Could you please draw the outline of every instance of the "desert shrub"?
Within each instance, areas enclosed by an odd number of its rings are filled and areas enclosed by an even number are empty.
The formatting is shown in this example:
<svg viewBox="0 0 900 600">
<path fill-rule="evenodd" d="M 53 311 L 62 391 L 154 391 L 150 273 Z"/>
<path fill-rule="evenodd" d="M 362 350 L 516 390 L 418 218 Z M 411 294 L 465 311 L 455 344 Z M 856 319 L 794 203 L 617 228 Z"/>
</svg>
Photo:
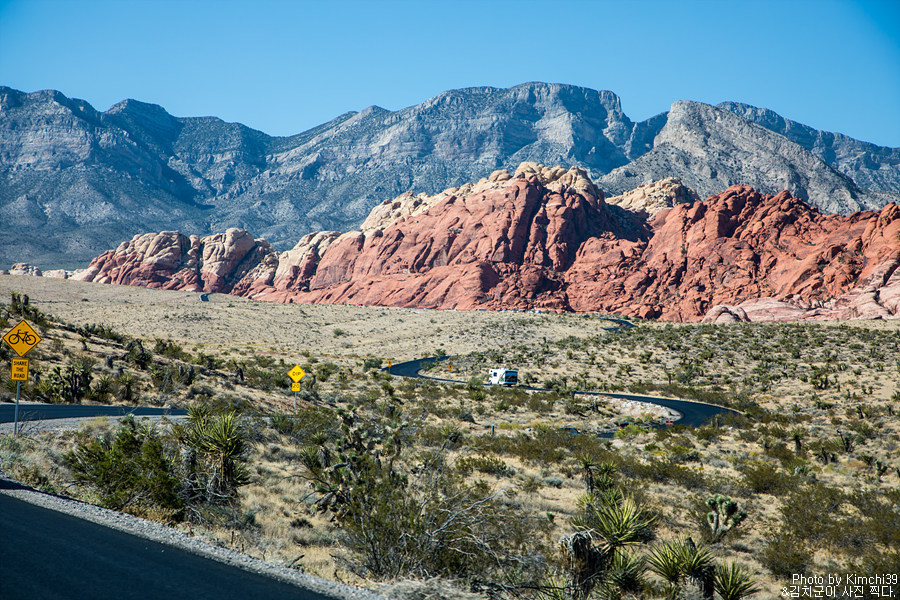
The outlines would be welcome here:
<svg viewBox="0 0 900 600">
<path fill-rule="evenodd" d="M 375 369 L 380 369 L 383 363 L 383 360 L 379 358 L 365 358 L 362 365 L 365 372 Z"/>
<path fill-rule="evenodd" d="M 155 339 L 154 353 L 171 358 L 184 361 L 189 361 L 191 357 L 180 345 L 170 340 L 164 340 L 160 338 Z"/>
<path fill-rule="evenodd" d="M 412 576 L 492 577 L 511 560 L 520 566 L 541 564 L 535 545 L 537 523 L 524 516 L 502 495 L 492 496 L 485 485 L 468 485 L 446 465 L 443 452 L 430 452 L 422 456 L 425 462 L 414 469 L 406 469 L 401 459 L 405 435 L 403 425 L 376 426 L 375 422 L 360 422 L 355 414 L 341 410 L 342 436 L 332 447 L 309 447 L 302 452 L 303 474 L 315 489 L 318 510 L 332 515 L 354 557 L 351 566 L 360 574 L 382 579 Z"/>
<path fill-rule="evenodd" d="M 183 449 L 182 479 L 182 495 L 190 504 L 205 503 L 230 503 L 236 498 L 237 488 L 249 482 L 249 474 L 245 465 L 249 433 L 236 410 L 215 412 L 203 405 L 190 407 L 186 425 L 175 427 L 175 434 Z"/>
<path fill-rule="evenodd" d="M 340 431 L 340 421 L 331 409 L 323 407 L 300 406 L 295 414 L 276 413 L 271 416 L 271 426 L 280 433 L 291 436 L 294 440 L 302 444 L 306 443 L 315 436 L 321 436 L 327 439 L 337 436 Z"/>
<path fill-rule="evenodd" d="M 492 456 L 474 456 L 470 457 L 464 457 L 457 460 L 455 465 L 457 470 L 464 476 L 468 476 L 474 471 L 501 477 L 514 474 L 514 470 L 509 467 L 502 459 Z"/>
<path fill-rule="evenodd" d="M 120 510 L 131 507 L 147 507 L 154 506 L 171 509 L 179 508 L 182 504 L 178 494 L 179 486 L 170 452 L 166 451 L 161 437 L 151 428 L 137 426 L 133 418 L 125 418 L 113 439 L 95 438 L 80 444 L 65 456 L 66 464 L 71 468 L 75 480 L 89 485 L 99 494 L 101 505 L 114 510 Z"/>
<path fill-rule="evenodd" d="M 647 432 L 643 428 L 635 424 L 631 423 L 617 430 L 613 436 L 617 439 L 630 439 Z"/>
<path fill-rule="evenodd" d="M 285 389 L 289 388 L 291 382 L 287 374 L 282 371 L 271 370 L 262 368 L 252 367 L 248 367 L 244 372 L 245 382 L 252 387 L 263 390 L 281 389 Z"/>
<path fill-rule="evenodd" d="M 895 488 L 876 492 L 872 491 L 858 491 L 854 494 L 845 496 L 846 500 L 858 510 L 862 518 L 856 520 L 871 536 L 874 541 L 888 548 L 900 548 L 900 490 Z"/>
<path fill-rule="evenodd" d="M 128 337 L 114 330 L 110 327 L 102 324 L 86 324 L 79 328 L 75 328 L 75 332 L 84 337 L 97 337 L 121 344 L 125 344 L 128 340 Z"/>
<path fill-rule="evenodd" d="M 678 483 L 689 489 L 708 487 L 702 472 L 677 463 L 669 458 L 662 458 L 652 457 L 645 463 L 634 461 L 627 461 L 622 463 L 620 469 L 623 474 L 656 482 L 669 482 Z"/>
<path fill-rule="evenodd" d="M 759 558 L 763 566 L 779 579 L 788 580 L 795 574 L 808 573 L 812 560 L 812 554 L 808 546 L 803 539 L 793 535 L 786 531 L 780 529 L 769 536 Z"/>
<path fill-rule="evenodd" d="M 131 340 L 125 347 L 127 352 L 125 356 L 125 359 L 144 371 L 148 367 L 153 358 L 153 354 L 150 352 L 145 350 L 141 341 L 139 340 Z"/>
<path fill-rule="evenodd" d="M 697 439 L 707 442 L 711 442 L 717 440 L 722 434 L 722 430 L 718 427 L 706 425 L 696 429 L 694 433 Z"/>
<path fill-rule="evenodd" d="M 531 435 L 521 432 L 514 436 L 484 436 L 473 438 L 470 442 L 471 448 L 477 452 L 516 456 L 526 461 L 541 464 L 550 464 L 559 463 L 569 456 L 582 455 L 592 455 L 602 460 L 610 454 L 604 442 L 591 435 L 574 435 L 569 431 L 547 425 L 537 425 Z"/>
<path fill-rule="evenodd" d="M 763 461 L 753 461 L 746 464 L 742 470 L 742 478 L 744 486 L 752 492 L 759 493 L 777 494 L 785 489 L 790 482 L 791 478 L 771 463 Z"/>
<path fill-rule="evenodd" d="M 887 547 L 896 547 L 900 537 L 897 532 L 900 525 L 900 513 L 895 502 L 888 498 L 883 499 L 870 492 L 860 492 L 850 495 L 837 488 L 830 487 L 821 483 L 810 483 L 793 490 L 785 497 L 781 509 L 784 530 L 814 547 L 820 548 L 827 547 L 833 551 L 853 556 L 860 556 L 875 549 L 879 543 Z M 858 515 L 848 509 L 851 504 L 857 509 Z"/>
<path fill-rule="evenodd" d="M 689 462 L 699 462 L 701 458 L 699 451 L 694 448 L 677 444 L 667 445 L 667 451 L 672 461 L 680 463 Z"/>
</svg>

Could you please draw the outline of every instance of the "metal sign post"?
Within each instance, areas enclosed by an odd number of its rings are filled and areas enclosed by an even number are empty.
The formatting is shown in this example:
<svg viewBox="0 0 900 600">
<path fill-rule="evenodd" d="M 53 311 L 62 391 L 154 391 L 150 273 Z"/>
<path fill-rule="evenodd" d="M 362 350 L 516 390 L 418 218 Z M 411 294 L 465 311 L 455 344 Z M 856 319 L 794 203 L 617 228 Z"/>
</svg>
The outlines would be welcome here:
<svg viewBox="0 0 900 600">
<path fill-rule="evenodd" d="M 17 387 L 14 423 L 14 435 L 17 435 L 18 429 L 18 412 L 22 381 L 27 381 L 29 366 L 29 359 L 12 359 L 11 364 L 11 380 L 17 381 Z"/>
<path fill-rule="evenodd" d="M 9 331 L 2 338 L 19 357 L 23 357 L 43 339 L 37 333 L 25 320 L 22 320 Z M 18 434 L 18 413 L 22 381 L 28 381 L 29 360 L 20 358 L 11 360 L 11 379 L 17 381 L 16 405 L 14 415 L 14 435 Z"/>
<path fill-rule="evenodd" d="M 293 410 L 296 414 L 297 394 L 301 389 L 301 381 L 305 375 L 305 371 L 298 365 L 296 365 L 287 373 L 293 382 L 291 388 L 294 393 L 294 403 Z"/>
<path fill-rule="evenodd" d="M 18 432 L 18 419 L 19 405 L 21 389 L 21 380 L 17 384 L 17 388 L 15 408 L 14 415 L 14 436 L 17 436 Z"/>
</svg>

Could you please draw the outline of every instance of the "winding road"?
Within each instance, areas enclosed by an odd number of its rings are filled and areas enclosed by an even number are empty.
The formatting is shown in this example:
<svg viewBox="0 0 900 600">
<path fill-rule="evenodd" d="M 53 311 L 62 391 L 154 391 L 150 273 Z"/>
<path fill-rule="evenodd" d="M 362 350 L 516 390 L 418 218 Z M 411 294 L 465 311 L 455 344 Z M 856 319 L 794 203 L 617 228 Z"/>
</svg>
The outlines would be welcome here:
<svg viewBox="0 0 900 600">
<path fill-rule="evenodd" d="M 584 395 L 608 397 L 654 404 L 677 411 L 681 415 L 677 420 L 678 424 L 697 427 L 706 423 L 716 415 L 729 413 L 742 414 L 738 411 L 720 406 L 693 401 L 622 393 L 592 392 L 577 392 Z M 425 365 L 442 359 L 431 357 L 398 363 L 381 369 L 387 373 L 402 377 L 421 378 L 448 383 L 464 384 L 464 381 L 433 377 L 423 375 L 419 372 Z M 526 387 L 525 389 L 540 391 L 550 391 L 544 388 Z"/>
<path fill-rule="evenodd" d="M 20 424 L 25 422 L 58 419 L 71 419 L 101 417 L 105 416 L 114 417 L 120 417 L 130 414 L 136 416 L 163 416 L 186 415 L 187 411 L 183 409 L 172 409 L 148 407 L 90 405 L 28 403 L 19 403 L 19 420 Z M 15 404 L 0 404 L 0 423 L 10 423 L 14 421 L 15 409 Z"/>
</svg>

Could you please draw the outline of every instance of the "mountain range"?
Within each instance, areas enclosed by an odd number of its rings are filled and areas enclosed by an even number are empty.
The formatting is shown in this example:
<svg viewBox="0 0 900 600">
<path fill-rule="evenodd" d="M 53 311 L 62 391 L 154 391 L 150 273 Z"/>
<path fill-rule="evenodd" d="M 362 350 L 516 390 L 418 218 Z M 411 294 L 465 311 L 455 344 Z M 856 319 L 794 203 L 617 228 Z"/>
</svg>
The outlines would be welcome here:
<svg viewBox="0 0 900 600">
<path fill-rule="evenodd" d="M 675 176 L 702 198 L 743 183 L 766 195 L 785 190 L 825 212 L 846 214 L 881 207 L 900 198 L 900 149 L 882 147 L 800 125 L 767 110 L 733 102 L 715 106 L 679 100 L 666 112 L 636 124 L 624 114 L 618 97 L 611 92 L 560 84 L 528 83 L 506 89 L 483 87 L 447 91 L 418 105 L 393 112 L 375 106 L 345 114 L 296 136 L 277 137 L 212 117 L 174 117 L 159 106 L 128 99 L 103 112 L 54 90 L 26 93 L 0 86 L 0 265 L 24 261 L 43 267 L 80 267 L 101 252 L 138 233 L 174 230 L 202 236 L 235 227 L 253 231 L 279 250 L 291 248 L 307 232 L 357 229 L 373 207 L 406 191 L 428 194 L 482 178 L 499 169 L 513 170 L 524 161 L 579 167 L 610 197 L 656 180 Z"/>
</svg>

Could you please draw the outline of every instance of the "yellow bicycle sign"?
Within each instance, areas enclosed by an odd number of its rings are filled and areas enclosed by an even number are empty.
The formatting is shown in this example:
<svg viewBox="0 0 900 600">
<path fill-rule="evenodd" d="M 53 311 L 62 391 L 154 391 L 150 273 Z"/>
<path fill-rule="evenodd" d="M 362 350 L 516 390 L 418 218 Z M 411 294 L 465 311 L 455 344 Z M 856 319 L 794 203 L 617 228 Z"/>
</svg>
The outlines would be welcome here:
<svg viewBox="0 0 900 600">
<path fill-rule="evenodd" d="M 24 320 L 22 320 L 3 336 L 3 340 L 21 357 L 23 356 L 39 343 L 42 339 L 32 327 Z"/>
</svg>

